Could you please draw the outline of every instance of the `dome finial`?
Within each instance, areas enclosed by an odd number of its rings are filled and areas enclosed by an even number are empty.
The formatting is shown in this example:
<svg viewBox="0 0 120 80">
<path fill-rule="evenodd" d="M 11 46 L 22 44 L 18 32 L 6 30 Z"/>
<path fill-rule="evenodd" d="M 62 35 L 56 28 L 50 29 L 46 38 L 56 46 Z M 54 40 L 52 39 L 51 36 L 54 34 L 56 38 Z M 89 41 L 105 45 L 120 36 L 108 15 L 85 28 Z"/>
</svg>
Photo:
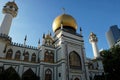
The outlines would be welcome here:
<svg viewBox="0 0 120 80">
<path fill-rule="evenodd" d="M 12 1 L 15 2 L 15 0 Z"/>
<path fill-rule="evenodd" d="M 63 14 L 65 14 L 65 8 L 64 7 L 62 8 Z"/>
</svg>

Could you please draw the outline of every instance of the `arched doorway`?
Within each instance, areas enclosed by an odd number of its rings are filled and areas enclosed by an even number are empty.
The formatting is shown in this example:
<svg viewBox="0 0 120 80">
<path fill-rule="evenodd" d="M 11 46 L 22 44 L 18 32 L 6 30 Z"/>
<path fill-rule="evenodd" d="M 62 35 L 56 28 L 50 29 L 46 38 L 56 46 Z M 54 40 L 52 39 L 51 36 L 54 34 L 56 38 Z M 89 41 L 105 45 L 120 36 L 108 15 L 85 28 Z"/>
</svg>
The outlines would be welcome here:
<svg viewBox="0 0 120 80">
<path fill-rule="evenodd" d="M 49 69 L 48 68 L 45 72 L 45 80 L 52 80 L 52 71 Z"/>
<path fill-rule="evenodd" d="M 2 80 L 20 80 L 20 77 L 13 67 L 10 67 L 3 72 L 4 79 Z"/>
<path fill-rule="evenodd" d="M 75 78 L 74 80 L 79 80 L 79 78 Z"/>
<path fill-rule="evenodd" d="M 28 69 L 28 70 L 24 72 L 22 76 L 22 80 L 38 80 L 38 78 L 34 72 L 33 72 L 31 68 Z"/>
</svg>

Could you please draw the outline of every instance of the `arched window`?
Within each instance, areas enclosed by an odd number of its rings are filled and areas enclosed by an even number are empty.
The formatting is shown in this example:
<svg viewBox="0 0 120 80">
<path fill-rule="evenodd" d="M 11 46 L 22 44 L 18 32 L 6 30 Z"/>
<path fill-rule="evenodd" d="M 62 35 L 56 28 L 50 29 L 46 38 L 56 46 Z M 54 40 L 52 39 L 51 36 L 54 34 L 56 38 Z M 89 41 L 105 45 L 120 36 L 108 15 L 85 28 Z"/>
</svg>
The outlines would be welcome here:
<svg viewBox="0 0 120 80">
<path fill-rule="evenodd" d="M 54 61 L 54 55 L 51 51 L 50 54 L 47 50 L 45 53 L 45 56 L 44 61 L 47 62 L 53 63 Z"/>
<path fill-rule="evenodd" d="M 52 80 L 52 71 L 49 69 L 48 68 L 45 72 L 45 80 Z"/>
<path fill-rule="evenodd" d="M 36 54 L 34 53 L 33 52 L 31 61 L 34 62 L 36 61 Z"/>
<path fill-rule="evenodd" d="M 70 53 L 69 56 L 69 60 L 70 68 L 74 68 L 79 69 L 77 68 L 81 69 L 82 67 L 81 63 L 81 59 L 79 55 L 74 51 Z"/>
<path fill-rule="evenodd" d="M 10 49 L 7 51 L 6 58 L 8 59 L 12 59 L 13 51 L 14 50 Z"/>
<path fill-rule="evenodd" d="M 54 54 L 52 52 L 49 54 L 50 60 L 50 62 L 53 63 L 54 61 Z"/>
<path fill-rule="evenodd" d="M 24 55 L 24 61 L 29 61 L 29 53 L 27 51 Z"/>
<path fill-rule="evenodd" d="M 48 51 L 45 52 L 44 61 L 47 62 L 49 61 L 49 55 Z"/>
<path fill-rule="evenodd" d="M 19 49 L 15 54 L 15 58 L 16 60 L 20 60 L 21 51 L 20 53 Z"/>
</svg>

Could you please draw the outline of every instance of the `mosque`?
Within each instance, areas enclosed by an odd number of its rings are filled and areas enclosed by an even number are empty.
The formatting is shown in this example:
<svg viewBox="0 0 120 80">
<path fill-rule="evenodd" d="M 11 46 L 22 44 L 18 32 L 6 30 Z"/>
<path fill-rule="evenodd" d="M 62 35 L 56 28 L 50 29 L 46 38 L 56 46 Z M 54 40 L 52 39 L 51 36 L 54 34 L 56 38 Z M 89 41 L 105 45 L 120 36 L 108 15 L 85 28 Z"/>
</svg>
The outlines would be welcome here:
<svg viewBox="0 0 120 80">
<path fill-rule="evenodd" d="M 42 36 L 42 43 L 40 46 L 40 40 L 38 43 L 38 47 L 34 47 L 26 45 L 26 37 L 24 40 L 25 43 L 23 44 L 16 43 L 12 42 L 12 38 L 9 36 L 9 32 L 11 27 L 12 21 L 12 19 L 16 17 L 18 12 L 18 7 L 14 0 L 9 2 L 7 2 L 3 8 L 4 18 L 1 24 L 0 29 L 0 80 L 94 80 L 95 77 L 98 76 L 102 75 L 104 72 L 102 61 L 99 52 L 97 45 L 98 38 L 97 37 L 93 32 L 90 33 L 89 40 L 91 44 L 93 49 L 94 59 L 87 58 L 85 52 L 84 40 L 83 39 L 82 31 L 80 28 L 80 33 L 76 33 L 77 28 L 77 24 L 75 19 L 70 15 L 65 13 L 58 16 L 54 19 L 52 27 L 54 35 L 52 37 L 51 33 L 45 34 Z"/>
</svg>

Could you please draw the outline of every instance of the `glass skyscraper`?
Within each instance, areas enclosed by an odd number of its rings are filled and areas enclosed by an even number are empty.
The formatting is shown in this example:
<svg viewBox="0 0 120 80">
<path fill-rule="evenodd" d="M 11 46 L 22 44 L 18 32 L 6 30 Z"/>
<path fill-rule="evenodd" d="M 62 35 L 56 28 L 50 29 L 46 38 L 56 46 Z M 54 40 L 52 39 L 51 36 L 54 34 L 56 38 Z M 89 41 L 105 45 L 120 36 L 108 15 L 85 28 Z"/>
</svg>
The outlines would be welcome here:
<svg viewBox="0 0 120 80">
<path fill-rule="evenodd" d="M 117 25 L 112 25 L 114 26 L 111 26 L 109 30 L 108 31 L 107 33 L 106 31 L 107 42 L 108 40 L 109 47 L 112 47 L 117 41 L 120 37 L 120 30 Z"/>
</svg>

